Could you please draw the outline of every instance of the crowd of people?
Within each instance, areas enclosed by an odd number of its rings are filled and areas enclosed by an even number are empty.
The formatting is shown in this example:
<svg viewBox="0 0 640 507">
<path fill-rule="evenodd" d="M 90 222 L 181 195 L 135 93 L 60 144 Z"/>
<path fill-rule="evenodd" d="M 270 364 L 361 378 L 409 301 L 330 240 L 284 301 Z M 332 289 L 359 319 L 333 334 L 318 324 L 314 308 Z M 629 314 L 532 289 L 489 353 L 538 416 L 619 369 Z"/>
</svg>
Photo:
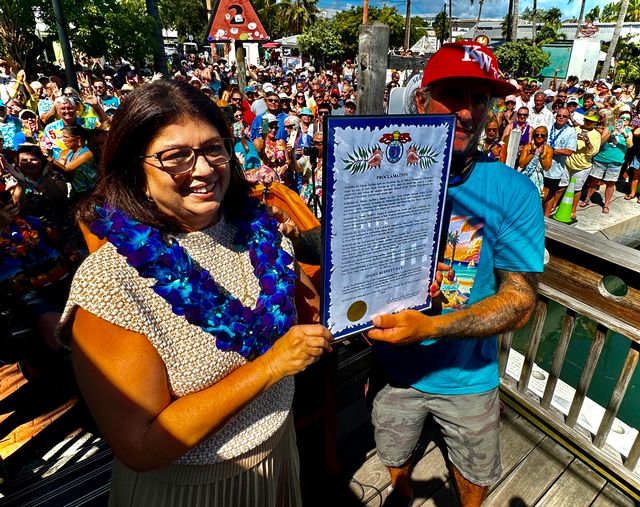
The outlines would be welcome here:
<svg viewBox="0 0 640 507">
<path fill-rule="evenodd" d="M 506 162 L 508 155 L 508 146 L 511 132 L 517 130 L 520 137 L 513 167 L 529 176 L 540 192 L 545 216 L 552 216 L 570 183 L 574 179 L 574 203 L 570 218 L 575 221 L 577 208 L 591 206 L 593 195 L 604 185 L 603 194 L 598 201 L 603 213 L 608 214 L 616 186 L 619 182 L 627 200 L 640 200 L 636 194 L 640 161 L 637 157 L 640 146 L 640 129 L 639 102 L 633 84 L 613 84 L 604 79 L 579 81 L 576 76 L 569 76 L 566 82 L 557 86 L 553 80 L 550 88 L 545 89 L 535 80 L 513 80 L 518 92 L 495 101 L 490 122 L 486 125 L 484 141 L 479 147 L 489 158 Z"/>
<path fill-rule="evenodd" d="M 297 192 L 321 219 L 324 117 L 356 113 L 357 73 L 351 60 L 318 71 L 309 63 L 287 70 L 277 58 L 247 68 L 246 87 L 240 90 L 236 66 L 221 58 L 209 65 L 193 54 L 177 58 L 171 78 L 149 72 L 139 74 L 126 63 L 116 68 L 89 65 L 78 73 L 80 90 L 68 87 L 58 75 L 30 76 L 0 58 L 1 207 L 0 214 L 1 281 L 8 295 L 27 305 L 51 350 L 71 350 L 78 383 L 89 408 L 115 454 L 111 493 L 113 505 L 300 505 L 298 461 L 291 415 L 293 377 L 330 349 L 330 331 L 315 322 L 295 321 L 318 307 L 319 295 L 295 262 L 295 247 L 280 231 L 292 231 L 266 212 L 260 202 L 249 197 L 251 184 L 278 181 Z M 543 270 L 544 214 L 549 217 L 571 179 L 584 190 L 574 206 L 589 205 L 601 182 L 605 183 L 603 212 L 608 212 L 613 188 L 623 167 L 630 175 L 629 199 L 635 198 L 638 181 L 633 148 L 640 135 L 640 118 L 633 88 L 573 79 L 542 92 L 537 82 L 500 80 L 497 60 L 490 50 L 476 42 L 445 44 L 429 61 L 413 100 L 417 114 L 454 114 L 457 118 L 448 195 L 450 228 L 460 220 L 475 225 L 482 256 L 466 304 L 427 315 L 411 311 L 374 317 L 375 356 L 387 378 L 374 401 L 373 419 L 378 453 L 390 472 L 395 506 L 412 503 L 411 458 L 428 411 L 442 428 L 453 477 L 463 506 L 480 505 L 488 486 L 500 478 L 497 333 L 526 324 L 535 303 L 536 274 Z M 107 243 L 90 256 L 75 220 Z M 504 166 L 511 134 L 520 132 L 515 169 Z M 402 84 L 402 74 L 392 71 L 385 93 Z"/>
</svg>

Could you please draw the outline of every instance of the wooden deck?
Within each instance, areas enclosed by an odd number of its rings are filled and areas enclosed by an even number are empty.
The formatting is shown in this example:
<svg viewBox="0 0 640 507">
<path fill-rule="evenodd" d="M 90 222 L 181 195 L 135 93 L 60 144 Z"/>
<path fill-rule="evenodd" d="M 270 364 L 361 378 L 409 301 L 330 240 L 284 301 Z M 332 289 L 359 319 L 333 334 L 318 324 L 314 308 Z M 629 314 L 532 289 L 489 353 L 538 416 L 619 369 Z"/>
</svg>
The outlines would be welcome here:
<svg viewBox="0 0 640 507">
<path fill-rule="evenodd" d="M 633 506 L 637 504 L 614 486 L 583 463 L 506 405 L 501 416 L 501 455 L 503 474 L 499 482 L 491 488 L 484 505 L 488 507 L 561 506 L 573 507 L 586 506 Z M 427 434 L 422 457 L 417 461 L 412 475 L 415 487 L 413 506 L 438 507 L 458 505 L 443 455 L 438 445 Z M 342 492 L 334 505 L 363 505 L 375 507 L 383 505 L 389 483 L 389 473 L 371 448 L 354 472 L 347 491 Z M 343 440 L 347 447 L 342 447 L 340 454 L 344 456 L 349 455 L 349 442 L 355 443 L 359 438 L 354 436 Z"/>
<path fill-rule="evenodd" d="M 49 382 L 27 383 L 13 364 L 0 368 L 0 386 L 2 393 L 0 404 L 0 452 L 8 481 L 0 485 L 0 505 L 8 507 L 47 506 L 107 506 L 112 454 L 71 389 L 52 389 Z M 579 507 L 584 506 L 638 506 L 632 500 L 548 437 L 509 407 L 504 407 L 501 424 L 501 444 L 503 477 L 491 490 L 485 505 L 498 507 L 551 506 Z M 338 413 L 338 462 L 334 468 L 320 465 L 325 451 L 321 421 L 298 432 L 304 505 L 338 507 L 383 505 L 389 483 L 388 473 L 375 454 L 372 431 L 364 401 L 360 396 L 345 396 L 349 400 Z M 426 434 L 413 475 L 415 490 L 414 506 L 448 507 L 457 505 L 443 455 L 430 434 Z M 352 375 L 349 392 L 360 393 L 360 375 Z"/>
</svg>

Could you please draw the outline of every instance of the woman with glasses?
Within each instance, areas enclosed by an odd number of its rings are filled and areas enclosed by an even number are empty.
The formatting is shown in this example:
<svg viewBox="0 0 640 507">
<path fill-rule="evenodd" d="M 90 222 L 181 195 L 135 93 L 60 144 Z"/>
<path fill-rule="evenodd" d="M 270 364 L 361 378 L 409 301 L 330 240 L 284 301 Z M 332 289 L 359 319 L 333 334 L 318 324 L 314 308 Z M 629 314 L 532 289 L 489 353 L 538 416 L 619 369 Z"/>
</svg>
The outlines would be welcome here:
<svg viewBox="0 0 640 507">
<path fill-rule="evenodd" d="M 540 126 L 535 128 L 532 134 L 532 141 L 524 147 L 518 162 L 518 170 L 530 178 L 538 190 L 542 198 L 544 198 L 544 174 L 549 171 L 552 162 L 553 154 L 553 149 L 547 144 L 548 132 L 547 127 Z"/>
<path fill-rule="evenodd" d="M 318 296 L 294 264 L 291 243 L 280 235 L 277 224 L 249 194 L 249 187 L 232 152 L 229 129 L 221 111 L 203 94 L 182 82 L 158 81 L 135 89 L 115 114 L 101 166 L 97 191 L 80 206 L 79 219 L 95 234 L 108 240 L 78 268 L 59 333 L 70 343 L 77 379 L 85 400 L 115 455 L 111 488 L 111 504 L 147 506 L 299 506 L 298 461 L 291 415 L 293 375 L 312 363 L 328 348 L 329 332 L 319 325 L 295 326 L 296 306 L 307 302 L 295 298 L 296 286 L 302 287 L 313 305 Z"/>
<path fill-rule="evenodd" d="M 605 184 L 604 200 L 602 213 L 608 214 L 611 201 L 627 149 L 632 146 L 633 134 L 630 126 L 631 115 L 629 111 L 623 109 L 619 114 L 618 118 L 614 125 L 606 125 L 601 130 L 601 146 L 598 154 L 593 157 L 593 166 L 590 172 L 587 193 L 584 203 L 584 207 L 591 203 L 590 199 L 601 184 Z"/>
<path fill-rule="evenodd" d="M 499 161 L 502 148 L 504 144 L 498 137 L 499 130 L 498 126 L 498 122 L 494 120 L 489 120 L 486 125 L 484 132 L 484 139 L 478 146 L 478 150 L 484 154 L 489 161 Z"/>
</svg>

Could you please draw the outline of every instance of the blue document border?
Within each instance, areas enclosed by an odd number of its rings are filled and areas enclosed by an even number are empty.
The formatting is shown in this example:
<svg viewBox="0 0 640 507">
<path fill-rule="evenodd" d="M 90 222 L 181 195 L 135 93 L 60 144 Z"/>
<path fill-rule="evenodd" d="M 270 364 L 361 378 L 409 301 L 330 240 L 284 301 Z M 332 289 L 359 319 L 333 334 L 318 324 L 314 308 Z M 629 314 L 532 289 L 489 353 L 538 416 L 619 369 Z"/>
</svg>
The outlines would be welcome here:
<svg viewBox="0 0 640 507">
<path fill-rule="evenodd" d="M 323 164 L 323 184 L 322 207 L 323 211 L 322 226 L 322 291 L 320 315 L 322 325 L 328 326 L 331 289 L 330 274 L 334 264 L 331 256 L 330 239 L 334 233 L 331 226 L 332 222 L 333 196 L 328 190 L 333 188 L 335 180 L 334 172 L 335 162 L 335 129 L 351 128 L 376 127 L 402 130 L 402 126 L 436 126 L 449 125 L 449 132 L 447 140 L 450 148 L 444 150 L 444 165 L 441 177 L 441 192 L 439 196 L 439 213 L 437 218 L 435 231 L 437 235 L 433 242 L 432 263 L 430 267 L 431 278 L 435 280 L 435 274 L 439 257 L 440 241 L 451 160 L 456 121 L 455 115 L 386 115 L 382 116 L 338 116 L 326 118 L 324 133 L 325 153 Z M 355 334 L 373 327 L 372 323 L 368 322 L 334 333 L 334 340 L 343 339 Z M 431 298 L 427 297 L 426 302 L 411 309 L 420 311 L 428 310 L 431 306 Z"/>
</svg>

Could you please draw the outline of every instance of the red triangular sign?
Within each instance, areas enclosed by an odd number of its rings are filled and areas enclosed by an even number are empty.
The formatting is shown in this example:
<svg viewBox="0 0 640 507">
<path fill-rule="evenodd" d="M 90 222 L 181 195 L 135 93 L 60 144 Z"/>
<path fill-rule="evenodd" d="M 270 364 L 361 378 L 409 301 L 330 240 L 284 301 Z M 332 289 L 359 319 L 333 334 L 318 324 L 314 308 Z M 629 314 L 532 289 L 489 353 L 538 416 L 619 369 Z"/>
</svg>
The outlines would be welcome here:
<svg viewBox="0 0 640 507">
<path fill-rule="evenodd" d="M 207 34 L 207 40 L 210 42 L 221 42 L 234 40 L 245 42 L 258 42 L 270 40 L 253 6 L 249 0 L 219 0 L 213 10 Z"/>
</svg>

